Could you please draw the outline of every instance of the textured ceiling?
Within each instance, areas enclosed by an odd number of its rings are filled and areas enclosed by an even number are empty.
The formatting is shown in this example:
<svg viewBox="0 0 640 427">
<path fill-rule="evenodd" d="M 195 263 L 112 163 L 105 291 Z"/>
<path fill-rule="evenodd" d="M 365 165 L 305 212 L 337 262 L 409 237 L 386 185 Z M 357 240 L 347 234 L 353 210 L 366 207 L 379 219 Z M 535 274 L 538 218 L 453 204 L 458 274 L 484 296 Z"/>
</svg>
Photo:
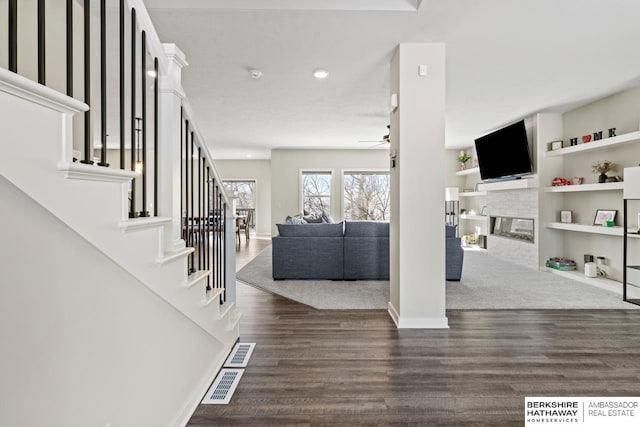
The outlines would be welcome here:
<svg viewBox="0 0 640 427">
<path fill-rule="evenodd" d="M 639 83 L 640 69 L 640 1 L 546 0 L 527 1 L 501 0 L 379 0 L 349 0 L 338 10 L 337 1 L 306 0 L 299 3 L 285 0 L 186 1 L 146 0 L 147 7 L 162 41 L 175 43 L 186 53 L 189 66 L 183 71 L 183 83 L 208 144 L 219 158 L 269 158 L 271 148 L 366 148 L 372 145 L 358 140 L 378 140 L 385 134 L 388 119 L 389 63 L 396 46 L 403 42 L 445 42 L 447 46 L 447 104 L 446 145 L 450 147 L 467 146 L 482 133 L 536 111 L 562 111 Z M 313 69 L 322 67 L 331 73 L 324 82 L 312 78 Z M 255 68 L 264 72 L 260 80 L 251 79 L 248 70 Z"/>
</svg>

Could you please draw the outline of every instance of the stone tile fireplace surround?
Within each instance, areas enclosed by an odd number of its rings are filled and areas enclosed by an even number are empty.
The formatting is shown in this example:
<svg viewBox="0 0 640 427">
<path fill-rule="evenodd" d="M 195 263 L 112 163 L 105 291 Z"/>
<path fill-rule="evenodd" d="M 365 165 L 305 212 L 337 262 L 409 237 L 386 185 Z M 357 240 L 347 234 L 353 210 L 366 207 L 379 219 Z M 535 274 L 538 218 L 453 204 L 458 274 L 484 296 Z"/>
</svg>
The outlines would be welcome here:
<svg viewBox="0 0 640 427">
<path fill-rule="evenodd" d="M 537 269 L 539 265 L 539 201 L 537 189 L 531 188 L 513 190 L 491 191 L 487 192 L 487 203 L 488 215 L 492 217 L 503 217 L 532 219 L 534 224 L 534 237 L 532 242 L 504 237 L 489 233 L 487 245 L 488 252 L 492 254 L 521 265 Z"/>
</svg>

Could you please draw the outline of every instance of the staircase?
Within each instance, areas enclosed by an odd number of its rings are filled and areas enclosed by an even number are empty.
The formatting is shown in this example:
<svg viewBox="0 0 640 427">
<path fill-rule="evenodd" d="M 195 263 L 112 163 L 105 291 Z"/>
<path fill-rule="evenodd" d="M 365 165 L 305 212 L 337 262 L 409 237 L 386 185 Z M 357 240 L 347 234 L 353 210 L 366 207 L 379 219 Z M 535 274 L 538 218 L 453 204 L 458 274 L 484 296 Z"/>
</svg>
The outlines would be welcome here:
<svg viewBox="0 0 640 427">
<path fill-rule="evenodd" d="M 0 175 L 76 233 L 209 336 L 210 343 L 215 343 L 216 353 L 210 355 L 213 372 L 203 372 L 204 381 L 193 386 L 198 389 L 184 399 L 188 402 L 174 422 L 182 425 L 197 403 L 199 388 L 208 386 L 206 379 L 216 373 L 239 336 L 240 313 L 235 306 L 235 225 L 232 212 L 210 153 L 195 123 L 194 116 L 180 82 L 181 68 L 187 64 L 177 46 L 160 44 L 142 1 L 121 1 L 119 14 L 137 25 L 133 43 L 140 42 L 136 35 L 142 33 L 141 52 L 155 57 L 154 94 L 150 93 L 144 75 L 147 69 L 126 71 L 134 80 L 141 75 L 144 95 L 134 95 L 131 110 L 143 108 L 144 138 L 153 136 L 155 147 L 139 147 L 133 136 L 133 120 L 129 117 L 131 138 L 114 149 L 106 140 L 105 120 L 97 120 L 108 109 L 106 98 L 94 108 L 79 100 L 23 76 L 20 70 L 0 68 Z M 154 131 L 146 131 L 148 109 L 146 95 L 153 100 L 155 114 Z M 134 154 L 149 153 L 143 175 L 134 170 Z M 108 154 L 118 155 L 118 149 L 132 162 L 105 166 Z M 94 136 L 101 125 L 102 146 L 94 147 Z M 24 230 L 25 238 L 37 241 L 38 237 Z M 96 153 L 100 154 L 99 165 L 91 163 Z M 80 124 L 94 131 L 79 132 Z M 104 18 L 105 10 L 91 12 Z M 18 44 L 13 40 L 14 46 L 9 48 L 10 56 Z M 137 211 L 141 191 L 143 204 Z M 73 253 L 60 255 L 73 259 Z M 97 73 L 106 73 L 104 65 Z"/>
</svg>

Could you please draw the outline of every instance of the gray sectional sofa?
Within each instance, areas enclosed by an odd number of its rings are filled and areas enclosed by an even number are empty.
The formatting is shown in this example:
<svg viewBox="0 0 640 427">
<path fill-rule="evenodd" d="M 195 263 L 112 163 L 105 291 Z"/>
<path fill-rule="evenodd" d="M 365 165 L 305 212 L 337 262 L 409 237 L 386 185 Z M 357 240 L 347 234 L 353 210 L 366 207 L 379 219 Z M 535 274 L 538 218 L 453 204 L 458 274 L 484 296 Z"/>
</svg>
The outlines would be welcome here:
<svg viewBox="0 0 640 427">
<path fill-rule="evenodd" d="M 445 225 L 445 230 L 446 272 L 446 281 L 460 281 L 462 272 L 464 255 L 464 251 L 461 246 L 461 239 L 456 236 L 456 226 L 450 225 Z"/>
<path fill-rule="evenodd" d="M 279 235 L 272 238 L 272 272 L 274 280 L 293 279 L 358 280 L 389 280 L 389 222 L 347 221 L 338 223 L 296 224 L 277 224 Z M 446 280 L 460 280 L 462 271 L 463 253 L 459 238 L 455 237 L 455 227 L 446 228 Z"/>
<path fill-rule="evenodd" d="M 279 235 L 272 238 L 272 256 L 273 278 L 277 280 L 286 279 L 375 280 L 389 280 L 389 224 L 381 222 L 355 221 L 337 223 L 298 224 L 277 224 Z"/>
</svg>

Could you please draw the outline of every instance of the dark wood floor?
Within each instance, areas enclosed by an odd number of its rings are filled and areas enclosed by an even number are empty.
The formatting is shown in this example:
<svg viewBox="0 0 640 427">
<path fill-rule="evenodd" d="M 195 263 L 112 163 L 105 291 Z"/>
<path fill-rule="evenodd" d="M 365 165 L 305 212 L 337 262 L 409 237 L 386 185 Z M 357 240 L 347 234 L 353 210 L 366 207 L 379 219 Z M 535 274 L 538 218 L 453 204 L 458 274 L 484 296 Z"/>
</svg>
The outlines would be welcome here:
<svg viewBox="0 0 640 427">
<path fill-rule="evenodd" d="M 245 239 L 245 235 L 241 234 L 240 245 L 236 247 L 236 271 L 239 270 L 252 260 L 265 248 L 271 244 L 271 239 L 260 239 L 253 237 L 248 240 Z"/>
<path fill-rule="evenodd" d="M 593 310 L 461 311 L 448 311 L 450 330 L 397 330 L 385 311 L 321 311 L 239 284 L 238 304 L 243 316 L 241 323 L 241 341 L 257 342 L 256 349 L 231 403 L 224 406 L 200 405 L 193 416 L 189 426 L 256 425 L 311 425 L 315 426 L 394 425 L 524 425 L 524 396 L 640 396 L 640 313 L 636 311 Z"/>
</svg>

